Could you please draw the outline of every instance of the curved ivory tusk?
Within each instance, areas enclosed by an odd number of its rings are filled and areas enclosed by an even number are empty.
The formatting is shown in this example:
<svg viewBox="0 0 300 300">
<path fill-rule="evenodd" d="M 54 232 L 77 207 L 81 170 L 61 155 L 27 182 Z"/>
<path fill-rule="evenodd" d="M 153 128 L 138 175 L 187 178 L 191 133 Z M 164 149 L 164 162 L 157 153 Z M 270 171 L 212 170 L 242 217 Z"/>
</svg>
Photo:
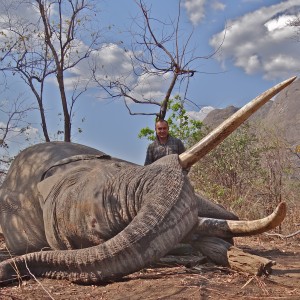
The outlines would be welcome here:
<svg viewBox="0 0 300 300">
<path fill-rule="evenodd" d="M 281 224 L 285 217 L 286 213 L 286 204 L 282 201 L 277 207 L 272 214 L 262 219 L 255 220 L 251 221 L 235 220 L 224 220 L 208 218 L 198 218 L 198 223 L 196 227 L 193 232 L 200 235 L 205 236 L 213 236 L 217 237 L 226 238 L 242 236 L 248 236 L 262 233 L 272 229 L 276 227 Z"/>
<path fill-rule="evenodd" d="M 270 230 L 273 229 L 282 223 L 286 215 L 286 204 L 285 202 L 281 202 L 277 207 L 272 214 L 262 219 L 251 221 L 230 221 L 232 220 L 227 221 L 229 229 L 234 235 L 239 234 L 245 235 L 250 235 L 259 234 Z"/>
<path fill-rule="evenodd" d="M 283 89 L 294 81 L 297 77 L 295 76 L 280 83 L 266 91 L 262 94 L 251 101 L 226 120 L 204 138 L 191 148 L 179 155 L 179 159 L 181 166 L 185 169 L 190 167 L 214 148 L 226 138 L 230 134 L 236 129 L 256 111 L 269 100 L 273 97 Z"/>
</svg>

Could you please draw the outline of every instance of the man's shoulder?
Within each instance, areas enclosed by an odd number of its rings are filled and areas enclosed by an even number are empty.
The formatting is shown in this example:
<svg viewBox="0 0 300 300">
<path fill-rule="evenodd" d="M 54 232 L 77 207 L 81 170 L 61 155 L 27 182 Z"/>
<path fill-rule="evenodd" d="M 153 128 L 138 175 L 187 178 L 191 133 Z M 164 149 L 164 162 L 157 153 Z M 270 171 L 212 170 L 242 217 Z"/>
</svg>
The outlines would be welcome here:
<svg viewBox="0 0 300 300">
<path fill-rule="evenodd" d="M 169 136 L 169 140 L 174 142 L 181 143 L 183 142 L 178 138 L 173 136 Z"/>
<path fill-rule="evenodd" d="M 155 140 L 151 142 L 148 146 L 148 148 L 150 148 L 155 147 L 158 143 L 156 139 Z"/>
<path fill-rule="evenodd" d="M 173 140 L 180 140 L 178 138 L 170 135 L 169 138 Z"/>
</svg>

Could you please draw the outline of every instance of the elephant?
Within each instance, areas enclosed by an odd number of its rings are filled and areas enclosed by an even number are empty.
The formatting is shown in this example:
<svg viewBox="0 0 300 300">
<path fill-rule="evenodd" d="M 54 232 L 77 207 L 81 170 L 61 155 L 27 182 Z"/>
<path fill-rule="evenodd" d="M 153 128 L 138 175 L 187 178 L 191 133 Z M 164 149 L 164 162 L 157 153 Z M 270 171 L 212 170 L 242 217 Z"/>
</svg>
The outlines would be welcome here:
<svg viewBox="0 0 300 300">
<path fill-rule="evenodd" d="M 5 285 L 18 277 L 36 276 L 58 279 L 66 279 L 76 283 L 93 284 L 115 280 L 141 269 L 165 255 L 183 240 L 195 235 L 227 238 L 261 233 L 277 226 L 284 220 L 286 206 L 282 202 L 273 214 L 261 220 L 241 221 L 233 214 L 196 194 L 184 170 L 189 168 L 229 135 L 255 111 L 296 78 L 293 77 L 273 87 L 243 107 L 233 116 L 224 122 L 210 134 L 191 148 L 179 155 L 174 154 L 166 156 L 147 166 L 140 166 L 108 155 L 96 149 L 79 144 L 66 142 L 49 142 L 37 144 L 20 152 L 14 160 L 0 189 L 0 222 L 6 245 L 13 257 L 0 263 L 0 282 Z"/>
</svg>

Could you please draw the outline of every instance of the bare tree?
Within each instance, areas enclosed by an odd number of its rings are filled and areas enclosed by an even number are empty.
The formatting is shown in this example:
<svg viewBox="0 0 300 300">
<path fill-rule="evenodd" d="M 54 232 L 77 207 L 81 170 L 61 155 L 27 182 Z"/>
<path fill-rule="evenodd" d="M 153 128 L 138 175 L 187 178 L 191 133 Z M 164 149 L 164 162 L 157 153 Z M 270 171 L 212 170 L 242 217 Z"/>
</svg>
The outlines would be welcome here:
<svg viewBox="0 0 300 300">
<path fill-rule="evenodd" d="M 142 23 L 138 18 L 134 20 L 134 26 L 138 31 L 131 30 L 131 34 L 133 39 L 131 50 L 124 49 L 125 53 L 130 56 L 132 67 L 132 73 L 139 79 L 153 77 L 158 77 L 162 80 L 168 77 L 165 93 L 162 98 L 149 97 L 134 92 L 139 88 L 143 81 L 137 79 L 135 84 L 130 81 L 126 75 L 113 78 L 109 76 L 103 77 L 97 75 L 97 67 L 95 66 L 93 70 L 93 76 L 98 85 L 108 93 L 109 97 L 116 98 L 123 97 L 126 107 L 131 115 L 156 115 L 158 119 L 164 119 L 166 114 L 169 100 L 176 86 L 184 86 L 184 95 L 181 101 L 186 101 L 186 95 L 190 78 L 200 71 L 193 68 L 194 63 L 199 60 L 212 58 L 216 52 L 210 54 L 206 56 L 194 56 L 195 50 L 190 47 L 191 40 L 193 32 L 187 35 L 185 31 L 181 33 L 180 26 L 180 13 L 181 1 L 178 2 L 178 15 L 177 19 L 169 23 L 165 23 L 156 19 L 151 16 L 151 10 L 148 9 L 144 1 L 135 1 L 139 7 L 142 14 Z M 159 112 L 133 112 L 129 104 L 131 103 L 142 104 L 149 104 L 159 108 Z"/>
<path fill-rule="evenodd" d="M 32 106 L 25 105 L 25 101 L 20 98 L 12 101 L 4 100 L 0 105 L 0 112 L 1 116 L 5 118 L 6 120 L 0 123 L 0 147 L 7 148 L 7 140 L 11 135 L 16 136 L 21 134 L 25 132 L 29 128 L 30 124 L 26 120 L 28 112 L 32 111 L 35 108 Z"/>
<path fill-rule="evenodd" d="M 95 7 L 92 1 L 82 0 L 52 0 L 48 1 L 44 0 L 24 1 L 17 0 L 9 3 L 4 1 L 0 4 L 5 8 L 6 14 L 2 16 L 1 24 L 3 29 L 1 33 L 2 37 L 0 41 L 7 54 L 1 58 L 2 71 L 19 75 L 30 88 L 38 103 L 45 142 L 50 140 L 45 112 L 45 87 L 47 83 L 46 79 L 51 76 L 55 77 L 60 97 L 60 103 L 64 120 L 64 127 L 63 132 L 65 141 L 71 141 L 73 108 L 77 99 L 87 88 L 89 80 L 79 85 L 77 81 L 73 87 L 73 93 L 68 99 L 66 88 L 66 78 L 78 64 L 89 57 L 93 50 L 98 49 L 100 38 L 100 29 L 92 29 L 92 19 L 95 15 Z M 32 16 L 26 18 L 17 12 L 31 10 Z"/>
<path fill-rule="evenodd" d="M 26 104 L 25 100 L 20 96 L 13 100 L 2 100 L 0 104 L 0 116 L 1 120 L 0 125 L 0 183 L 2 182 L 5 176 L 10 164 L 12 160 L 12 156 L 9 150 L 9 142 L 17 137 L 22 135 L 26 135 L 26 133 L 30 128 L 31 124 L 26 121 L 27 115 L 30 111 L 34 110 L 34 107 Z"/>
</svg>

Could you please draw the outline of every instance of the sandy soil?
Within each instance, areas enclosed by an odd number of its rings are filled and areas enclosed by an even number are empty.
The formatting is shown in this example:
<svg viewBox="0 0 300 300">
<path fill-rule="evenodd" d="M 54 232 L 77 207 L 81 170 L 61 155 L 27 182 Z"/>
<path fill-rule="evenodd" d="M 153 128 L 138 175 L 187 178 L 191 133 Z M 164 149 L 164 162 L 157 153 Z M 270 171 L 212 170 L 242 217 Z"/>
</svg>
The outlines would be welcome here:
<svg viewBox="0 0 300 300">
<path fill-rule="evenodd" d="M 187 268 L 183 266 L 156 268 L 148 268 L 130 275 L 120 281 L 98 286 L 86 286 L 76 285 L 66 281 L 45 279 L 32 279 L 0 288 L 0 300 L 51 299 L 59 300 L 66 299 L 105 299 L 109 300 L 128 299 L 205 299 L 300 299 L 300 237 L 284 241 L 278 238 L 261 237 L 243 238 L 236 239 L 236 245 L 244 250 L 276 261 L 272 275 L 265 277 L 258 277 L 241 273 L 209 263 L 202 264 L 192 268 Z M 6 247 L 2 241 L 0 252 Z"/>
</svg>

